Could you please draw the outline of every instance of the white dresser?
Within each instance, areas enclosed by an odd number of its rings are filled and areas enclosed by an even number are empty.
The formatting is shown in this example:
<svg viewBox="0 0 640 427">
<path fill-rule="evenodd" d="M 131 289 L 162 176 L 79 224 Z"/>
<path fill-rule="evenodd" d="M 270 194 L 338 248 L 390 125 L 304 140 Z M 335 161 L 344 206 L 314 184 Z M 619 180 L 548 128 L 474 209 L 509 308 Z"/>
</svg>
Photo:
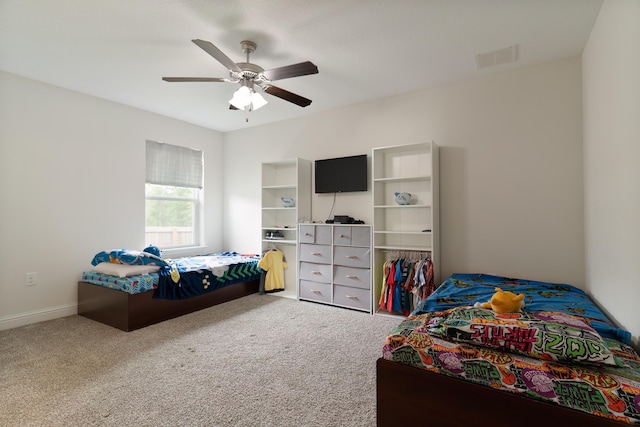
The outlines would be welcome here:
<svg viewBox="0 0 640 427">
<path fill-rule="evenodd" d="M 371 278 L 371 227 L 367 225 L 329 224 L 298 224 L 298 299 L 324 303 L 368 312 L 372 313 Z"/>
</svg>

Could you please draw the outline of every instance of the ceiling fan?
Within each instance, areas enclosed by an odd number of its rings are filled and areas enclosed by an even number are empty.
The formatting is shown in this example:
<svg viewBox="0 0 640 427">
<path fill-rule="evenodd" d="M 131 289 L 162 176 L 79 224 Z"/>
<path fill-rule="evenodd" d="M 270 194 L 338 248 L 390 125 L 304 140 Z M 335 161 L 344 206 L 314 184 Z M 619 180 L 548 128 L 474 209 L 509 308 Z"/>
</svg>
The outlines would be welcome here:
<svg viewBox="0 0 640 427">
<path fill-rule="evenodd" d="M 268 102 L 258 93 L 254 91 L 257 86 L 266 93 L 303 107 L 310 105 L 312 101 L 304 97 L 272 85 L 272 81 L 318 73 L 317 66 L 308 61 L 281 67 L 265 70 L 261 67 L 250 62 L 249 57 L 257 48 L 256 43 L 246 40 L 241 42 L 241 48 L 246 54 L 246 62 L 235 63 L 219 49 L 210 42 L 194 38 L 194 43 L 226 67 L 229 71 L 230 78 L 198 77 L 162 77 L 165 82 L 219 82 L 240 83 L 240 87 L 234 94 L 230 102 L 230 109 L 251 111 L 260 108 Z"/>
</svg>

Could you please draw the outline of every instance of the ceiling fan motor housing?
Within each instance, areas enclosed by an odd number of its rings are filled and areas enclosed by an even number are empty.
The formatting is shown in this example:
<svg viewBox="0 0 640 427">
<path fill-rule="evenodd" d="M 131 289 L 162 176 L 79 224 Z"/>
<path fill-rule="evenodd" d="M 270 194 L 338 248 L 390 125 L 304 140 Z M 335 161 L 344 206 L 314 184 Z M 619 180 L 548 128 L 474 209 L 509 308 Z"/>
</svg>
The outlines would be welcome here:
<svg viewBox="0 0 640 427">
<path fill-rule="evenodd" d="M 247 62 L 241 62 L 236 64 L 242 69 L 241 77 L 251 79 L 255 78 L 260 74 L 264 72 L 263 68 L 257 65 Z M 232 77 L 233 76 L 234 72 L 231 72 Z"/>
</svg>

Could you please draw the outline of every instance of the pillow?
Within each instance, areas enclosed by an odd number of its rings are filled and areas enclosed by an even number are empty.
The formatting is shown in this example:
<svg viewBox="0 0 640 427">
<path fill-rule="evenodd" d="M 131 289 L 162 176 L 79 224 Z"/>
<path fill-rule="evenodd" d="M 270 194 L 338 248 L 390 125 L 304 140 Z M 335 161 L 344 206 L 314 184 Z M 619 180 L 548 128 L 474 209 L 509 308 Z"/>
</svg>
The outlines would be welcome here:
<svg viewBox="0 0 640 427">
<path fill-rule="evenodd" d="M 163 259 L 148 252 L 125 249 L 115 249 L 110 251 L 102 251 L 95 255 L 91 263 L 94 266 L 102 262 L 106 262 L 118 264 L 139 265 L 149 265 L 168 266 L 169 264 Z"/>
<path fill-rule="evenodd" d="M 452 340 L 490 347 L 548 361 L 575 362 L 601 366 L 623 366 L 596 331 L 583 318 L 562 313 L 545 311 L 498 314 L 489 309 L 466 307 L 458 307 L 444 312 L 441 317 L 428 326 L 430 332 Z"/>
<path fill-rule="evenodd" d="M 160 268 L 160 266 L 152 265 L 135 265 L 119 264 L 107 262 L 101 262 L 94 267 L 94 271 L 105 274 L 122 277 L 146 274 L 157 272 Z"/>
</svg>

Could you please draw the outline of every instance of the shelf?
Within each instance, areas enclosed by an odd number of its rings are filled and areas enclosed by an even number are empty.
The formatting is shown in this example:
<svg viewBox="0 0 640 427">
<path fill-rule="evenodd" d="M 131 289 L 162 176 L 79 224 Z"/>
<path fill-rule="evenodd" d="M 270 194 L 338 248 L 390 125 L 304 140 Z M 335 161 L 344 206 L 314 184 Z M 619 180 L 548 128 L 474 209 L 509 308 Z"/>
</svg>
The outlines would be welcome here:
<svg viewBox="0 0 640 427">
<path fill-rule="evenodd" d="M 262 186 L 262 189 L 265 190 L 271 190 L 290 189 L 295 189 L 298 187 L 294 184 L 285 184 L 281 185 L 272 185 Z"/>
<path fill-rule="evenodd" d="M 387 316 L 404 317 L 403 313 L 386 311 L 378 305 L 382 293 L 383 267 L 386 261 L 403 253 L 428 253 L 433 261 L 435 282 L 439 281 L 439 164 L 438 147 L 433 142 L 421 142 L 404 145 L 373 148 L 372 155 L 373 242 L 374 262 L 373 282 L 374 286 L 373 299 L 376 314 Z M 396 193 L 409 193 L 411 198 L 410 205 L 400 205 L 396 203 Z"/>
<path fill-rule="evenodd" d="M 373 182 L 383 184 L 387 183 L 406 182 L 416 182 L 427 181 L 431 180 L 431 176 L 423 175 L 419 176 L 395 177 L 391 177 L 375 178 Z"/>
<path fill-rule="evenodd" d="M 311 191 L 312 165 L 309 160 L 294 158 L 262 163 L 261 200 L 261 242 L 262 250 L 272 249 L 276 247 L 283 252 L 288 262 L 295 265 L 297 257 L 297 224 L 300 218 L 311 218 Z M 296 285 L 297 281 L 297 273 L 295 268 L 285 268 L 284 273 L 285 291 L 270 294 L 276 296 L 297 299 Z M 279 239 L 266 238 L 267 232 L 277 231 L 284 237 Z M 282 198 L 293 198 L 295 205 L 290 207 L 283 206 Z"/>
<path fill-rule="evenodd" d="M 296 207 L 268 207 L 266 206 L 261 209 L 266 210 L 290 210 L 295 211 L 296 209 Z"/>
<path fill-rule="evenodd" d="M 263 242 L 272 243 L 283 244 L 292 245 L 296 245 L 296 240 L 278 239 L 262 239 Z"/>
<path fill-rule="evenodd" d="M 268 230 L 271 231 L 281 230 L 284 231 L 295 231 L 298 229 L 295 227 L 287 226 L 283 226 L 275 225 L 272 227 L 265 226 L 263 225 L 262 229 L 266 231 Z"/>
<path fill-rule="evenodd" d="M 388 246 L 375 246 L 374 249 L 379 250 L 407 251 L 430 252 L 434 251 L 432 246 L 421 246 L 399 245 L 390 245 Z"/>
<path fill-rule="evenodd" d="M 390 312 L 387 310 L 380 309 L 379 306 L 378 307 L 375 311 L 375 315 L 382 316 L 384 316 L 396 318 L 406 318 L 407 316 L 402 313 L 394 312 Z"/>
<path fill-rule="evenodd" d="M 412 230 L 403 230 L 399 231 L 387 230 L 380 230 L 378 231 L 374 231 L 374 234 L 378 235 L 379 234 L 391 234 L 396 235 L 394 234 L 403 235 L 401 234 L 410 235 L 422 235 L 427 236 L 432 234 L 432 231 Z"/>
<path fill-rule="evenodd" d="M 377 205 L 373 207 L 376 209 L 386 209 L 395 208 L 404 209 L 423 208 L 432 208 L 432 205 L 423 204 L 407 205 L 399 205 L 395 204 L 397 205 Z"/>
<path fill-rule="evenodd" d="M 374 151 L 380 152 L 384 154 L 403 154 L 408 152 L 417 151 L 421 153 L 426 151 L 431 154 L 431 148 L 429 143 L 417 142 L 417 143 L 401 145 L 390 146 L 374 148 Z"/>
</svg>

